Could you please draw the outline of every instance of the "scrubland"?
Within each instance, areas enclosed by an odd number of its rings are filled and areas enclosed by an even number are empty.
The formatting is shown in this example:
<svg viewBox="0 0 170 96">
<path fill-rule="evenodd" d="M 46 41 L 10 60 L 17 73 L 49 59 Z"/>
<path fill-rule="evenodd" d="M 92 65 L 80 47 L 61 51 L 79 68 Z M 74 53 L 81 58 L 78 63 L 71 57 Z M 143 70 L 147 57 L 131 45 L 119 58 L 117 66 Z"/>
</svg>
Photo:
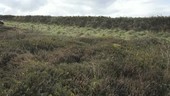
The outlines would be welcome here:
<svg viewBox="0 0 170 96">
<path fill-rule="evenodd" d="M 78 26 L 73 22 L 74 25 L 66 25 L 51 23 L 33 22 L 29 22 L 25 20 L 22 21 L 16 18 L 5 21 L 5 25 L 0 26 L 0 96 L 169 96 L 170 94 L 170 36 L 169 29 L 166 25 L 170 23 L 163 24 L 166 22 L 159 23 L 167 27 L 152 30 L 150 28 L 141 30 L 135 29 L 125 29 L 120 27 L 112 28 L 107 28 L 87 26 Z M 164 21 L 165 18 L 168 23 L 169 17 L 160 19 Z M 99 20 L 102 20 L 100 16 Z M 125 19 L 125 24 L 127 23 Z"/>
</svg>

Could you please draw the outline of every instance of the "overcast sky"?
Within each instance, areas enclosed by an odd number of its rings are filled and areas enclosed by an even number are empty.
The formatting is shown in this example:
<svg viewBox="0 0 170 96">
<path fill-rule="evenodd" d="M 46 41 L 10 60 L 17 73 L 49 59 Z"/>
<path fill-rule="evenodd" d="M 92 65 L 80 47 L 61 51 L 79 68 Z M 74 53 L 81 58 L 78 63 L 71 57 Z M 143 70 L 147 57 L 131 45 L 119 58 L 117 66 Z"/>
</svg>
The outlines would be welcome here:
<svg viewBox="0 0 170 96">
<path fill-rule="evenodd" d="M 3 15 L 42 15 L 61 16 L 101 16 L 120 17 L 120 16 L 127 17 L 138 17 L 157 16 L 170 16 L 170 0 L 1 0 L 0 3 L 0 14 Z"/>
</svg>

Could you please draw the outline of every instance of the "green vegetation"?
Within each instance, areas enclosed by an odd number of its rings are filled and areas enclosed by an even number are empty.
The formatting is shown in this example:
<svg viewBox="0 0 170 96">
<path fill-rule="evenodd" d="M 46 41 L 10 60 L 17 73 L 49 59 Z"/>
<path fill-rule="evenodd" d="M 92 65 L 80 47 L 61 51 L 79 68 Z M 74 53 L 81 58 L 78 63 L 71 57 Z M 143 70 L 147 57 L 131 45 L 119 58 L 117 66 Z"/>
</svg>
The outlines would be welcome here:
<svg viewBox="0 0 170 96">
<path fill-rule="evenodd" d="M 120 29 L 102 29 L 98 28 L 84 27 L 68 26 L 64 26 L 52 24 L 47 24 L 35 23 L 13 22 L 9 21 L 11 22 L 6 22 L 6 26 L 13 27 L 18 27 L 22 29 L 28 30 L 28 29 L 33 32 L 33 31 L 40 32 L 46 35 L 61 36 L 78 37 L 91 37 L 110 38 L 119 38 L 127 40 L 141 38 L 154 37 L 154 38 L 170 40 L 170 33 L 168 32 L 154 32 L 146 30 L 144 31 L 138 31 L 130 30 L 128 31 Z"/>
<path fill-rule="evenodd" d="M 128 18 L 122 17 L 118 18 L 102 17 L 90 17 L 92 16 L 86 17 L 60 17 L 42 16 L 13 16 L 7 15 L 1 16 L 0 14 L 0 18 L 4 19 L 5 20 L 21 22 L 27 22 L 38 23 L 49 24 L 53 24 L 65 26 L 70 26 L 87 27 L 97 28 L 108 29 L 113 29 L 117 28 L 125 30 L 131 30 L 140 31 L 147 30 L 157 32 L 162 31 L 166 32 L 170 31 L 170 26 L 169 28 L 170 22 L 170 17 L 158 17 L 140 18 Z"/>
<path fill-rule="evenodd" d="M 17 18 L 6 22 L 4 26 L 0 26 L 0 95 L 3 96 L 169 96 L 170 94 L 170 33 L 161 31 L 157 32 L 149 29 L 141 31 L 142 30 L 135 31 L 134 29 L 128 30 L 120 28 L 94 28 L 90 26 L 80 27 L 75 25 L 71 26 L 44 23 L 40 22 L 16 22 L 18 17 L 14 17 Z M 163 21 L 170 17 L 163 18 L 161 16 L 162 21 Z M 166 23 L 167 22 L 162 22 L 159 24 Z M 102 16 L 99 20 L 101 20 Z"/>
</svg>

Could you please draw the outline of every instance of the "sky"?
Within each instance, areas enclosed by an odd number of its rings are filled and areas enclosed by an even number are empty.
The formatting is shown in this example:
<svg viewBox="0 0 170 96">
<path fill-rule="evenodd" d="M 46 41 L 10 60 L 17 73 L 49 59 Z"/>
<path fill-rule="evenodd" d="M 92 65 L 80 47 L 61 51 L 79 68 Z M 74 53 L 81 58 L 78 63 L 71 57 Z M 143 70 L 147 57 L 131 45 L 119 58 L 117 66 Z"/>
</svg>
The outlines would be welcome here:
<svg viewBox="0 0 170 96">
<path fill-rule="evenodd" d="M 0 3 L 0 15 L 36 15 L 65 16 L 100 16 L 119 17 L 141 17 L 160 16 L 170 16 L 170 0 L 1 0 Z"/>
</svg>

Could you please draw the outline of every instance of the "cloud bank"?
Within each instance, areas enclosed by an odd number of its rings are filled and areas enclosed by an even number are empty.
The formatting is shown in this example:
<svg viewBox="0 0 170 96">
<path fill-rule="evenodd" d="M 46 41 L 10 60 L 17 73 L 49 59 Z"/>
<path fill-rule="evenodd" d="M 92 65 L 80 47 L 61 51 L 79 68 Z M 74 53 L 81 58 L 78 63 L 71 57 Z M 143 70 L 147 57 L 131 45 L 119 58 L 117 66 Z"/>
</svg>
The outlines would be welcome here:
<svg viewBox="0 0 170 96">
<path fill-rule="evenodd" d="M 120 17 L 120 16 L 127 17 L 139 17 L 158 16 L 170 16 L 170 1 L 166 0 L 83 0 L 85 1 L 81 0 L 4 0 L 0 2 L 0 14 L 3 15 L 43 15 L 62 16 L 101 16 Z"/>
</svg>

